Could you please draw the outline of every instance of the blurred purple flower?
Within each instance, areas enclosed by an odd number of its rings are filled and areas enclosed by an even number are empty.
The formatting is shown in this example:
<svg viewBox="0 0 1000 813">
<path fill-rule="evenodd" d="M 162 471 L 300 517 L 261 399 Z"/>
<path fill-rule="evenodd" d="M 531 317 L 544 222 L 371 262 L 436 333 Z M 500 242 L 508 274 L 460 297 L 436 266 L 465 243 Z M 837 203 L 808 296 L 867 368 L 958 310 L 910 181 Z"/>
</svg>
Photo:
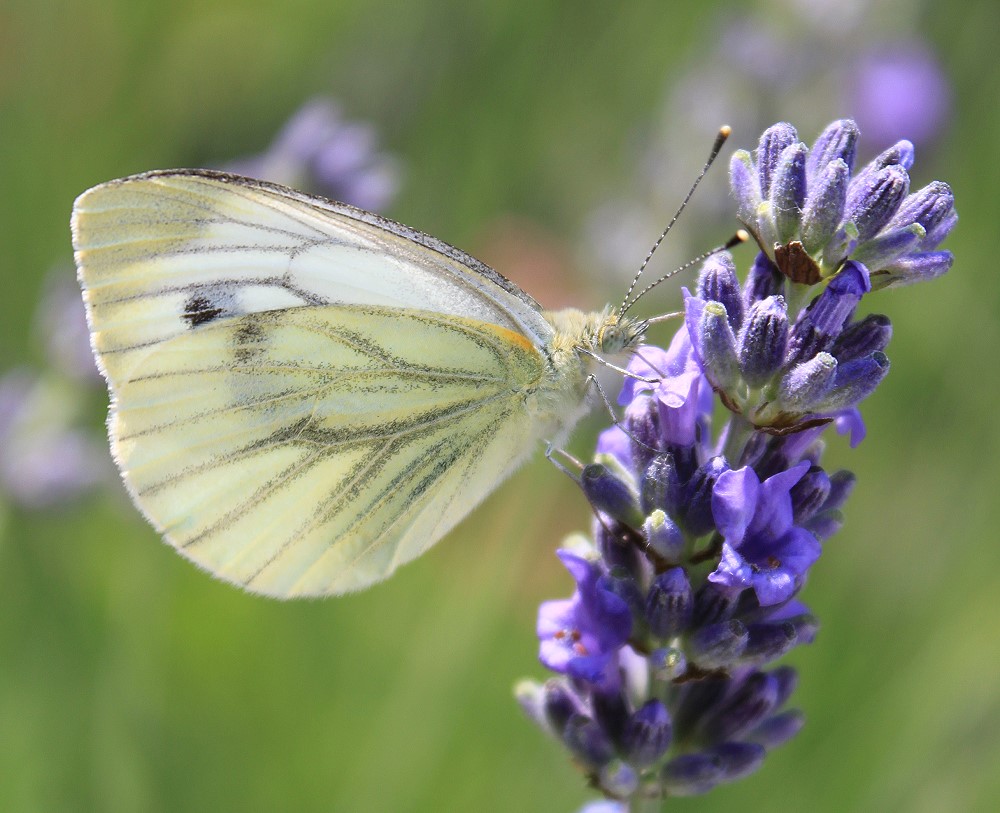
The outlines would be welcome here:
<svg viewBox="0 0 1000 813">
<path fill-rule="evenodd" d="M 397 159 L 379 151 L 376 130 L 370 123 L 346 120 L 333 100 L 317 98 L 308 102 L 293 115 L 266 151 L 230 162 L 224 167 L 229 171 L 300 189 L 372 211 L 380 211 L 390 204 L 398 191 L 400 171 Z"/>
<path fill-rule="evenodd" d="M 70 378 L 84 383 L 97 384 L 102 382 L 91 348 L 85 309 L 78 287 L 73 280 L 72 271 L 60 266 L 49 275 L 35 317 L 35 331 L 46 350 L 49 363 Z"/>
<path fill-rule="evenodd" d="M 928 45 L 916 40 L 875 43 L 855 61 L 848 82 L 850 98 L 847 105 L 866 135 L 876 147 L 889 145 L 904 137 L 921 146 L 934 139 L 946 124 L 951 104 L 951 91 L 938 59 Z"/>
<path fill-rule="evenodd" d="M 82 495 L 92 488 L 107 481 L 110 473 L 109 459 L 103 443 L 89 433 L 72 425 L 73 391 L 56 379 L 38 376 L 25 370 L 12 370 L 0 377 L 0 495 L 28 509 L 49 508 Z"/>
</svg>

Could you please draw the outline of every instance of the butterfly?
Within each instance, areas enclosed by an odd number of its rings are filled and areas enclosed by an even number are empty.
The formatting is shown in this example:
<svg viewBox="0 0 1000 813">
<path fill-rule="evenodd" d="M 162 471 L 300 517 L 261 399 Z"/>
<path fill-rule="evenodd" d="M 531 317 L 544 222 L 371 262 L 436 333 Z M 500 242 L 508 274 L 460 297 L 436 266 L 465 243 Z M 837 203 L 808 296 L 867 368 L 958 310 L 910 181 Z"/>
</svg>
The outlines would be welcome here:
<svg viewBox="0 0 1000 813">
<path fill-rule="evenodd" d="M 486 265 L 440 240 L 374 214 L 265 182 L 207 170 L 153 171 L 95 186 L 76 199 L 72 219 L 73 245 L 97 362 L 110 388 L 110 447 L 131 497 L 150 522 L 176 550 L 216 576 L 253 592 L 281 598 L 338 594 L 367 587 L 429 549 L 545 441 L 560 442 L 587 409 L 588 376 L 597 358 L 638 348 L 649 323 L 623 314 L 636 300 L 598 312 L 546 311 L 526 293 Z"/>
</svg>

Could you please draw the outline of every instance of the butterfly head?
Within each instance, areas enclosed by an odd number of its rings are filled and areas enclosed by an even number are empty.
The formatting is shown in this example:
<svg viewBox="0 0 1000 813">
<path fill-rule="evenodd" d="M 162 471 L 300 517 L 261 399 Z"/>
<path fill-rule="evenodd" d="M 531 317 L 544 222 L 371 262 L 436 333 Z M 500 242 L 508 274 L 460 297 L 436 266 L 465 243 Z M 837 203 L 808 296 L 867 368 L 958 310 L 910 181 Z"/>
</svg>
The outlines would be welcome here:
<svg viewBox="0 0 1000 813">
<path fill-rule="evenodd" d="M 594 351 L 603 355 L 615 355 L 635 347 L 640 344 L 644 336 L 646 328 L 646 323 L 621 314 L 616 309 L 607 309 L 602 315 L 602 319 L 594 337 Z"/>
<path fill-rule="evenodd" d="M 556 351 L 562 349 L 569 353 L 602 356 L 613 356 L 629 350 L 641 343 L 647 326 L 647 322 L 622 315 L 619 311 L 610 306 L 601 311 L 587 313 L 574 309 L 545 312 L 543 315 L 556 331 L 552 346 Z"/>
</svg>

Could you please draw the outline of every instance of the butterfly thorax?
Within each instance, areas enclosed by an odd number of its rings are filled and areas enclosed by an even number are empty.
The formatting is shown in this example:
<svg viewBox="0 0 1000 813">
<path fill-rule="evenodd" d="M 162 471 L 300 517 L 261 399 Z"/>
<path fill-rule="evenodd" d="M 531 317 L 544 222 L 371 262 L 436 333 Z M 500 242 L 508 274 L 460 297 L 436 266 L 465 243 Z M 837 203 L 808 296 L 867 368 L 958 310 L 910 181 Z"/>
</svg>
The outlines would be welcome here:
<svg viewBox="0 0 1000 813">
<path fill-rule="evenodd" d="M 542 312 L 543 317 L 554 327 L 555 334 L 545 349 L 547 369 L 529 402 L 529 407 L 535 414 L 538 425 L 546 424 L 544 437 L 551 439 L 560 437 L 573 426 L 587 410 L 588 376 L 597 363 L 595 356 L 612 359 L 639 345 L 643 337 L 644 325 L 640 322 L 620 315 L 610 307 L 602 311 L 589 313 L 574 309 Z"/>
</svg>

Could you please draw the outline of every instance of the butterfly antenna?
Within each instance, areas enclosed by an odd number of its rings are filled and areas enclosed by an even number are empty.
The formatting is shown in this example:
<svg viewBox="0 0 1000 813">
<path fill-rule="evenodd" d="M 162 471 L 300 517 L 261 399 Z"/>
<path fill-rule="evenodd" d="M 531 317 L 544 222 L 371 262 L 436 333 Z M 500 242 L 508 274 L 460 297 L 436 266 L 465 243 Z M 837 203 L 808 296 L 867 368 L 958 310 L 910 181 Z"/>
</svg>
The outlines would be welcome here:
<svg viewBox="0 0 1000 813">
<path fill-rule="evenodd" d="M 664 281 L 712 256 L 749 240 L 750 236 L 746 230 L 740 229 L 725 243 L 721 244 L 706 252 L 693 258 L 671 271 L 664 274 L 639 292 L 634 298 L 623 305 L 619 315 L 624 315 L 639 299 Z M 656 320 L 648 320 L 651 322 Z"/>
<path fill-rule="evenodd" d="M 626 293 L 620 309 L 622 313 L 634 303 L 635 299 L 629 300 L 639 279 L 653 255 L 673 226 L 689 202 L 698 186 L 717 157 L 731 132 L 731 126 L 725 125 L 720 128 L 714 142 L 708 158 L 676 212 L 649 251 L 633 279 Z"/>
</svg>

